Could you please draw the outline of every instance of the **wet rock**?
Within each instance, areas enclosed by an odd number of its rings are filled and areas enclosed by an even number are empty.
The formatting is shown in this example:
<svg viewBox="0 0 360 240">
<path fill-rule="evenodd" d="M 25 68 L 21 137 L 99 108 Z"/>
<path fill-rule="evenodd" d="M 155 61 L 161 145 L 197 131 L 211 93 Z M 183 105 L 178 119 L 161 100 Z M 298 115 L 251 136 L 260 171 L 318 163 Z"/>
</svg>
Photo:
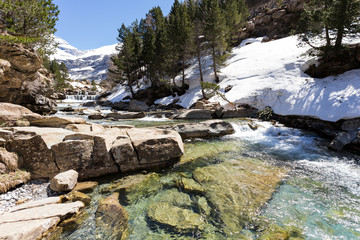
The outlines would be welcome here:
<svg viewBox="0 0 360 240">
<path fill-rule="evenodd" d="M 220 137 L 226 135 L 228 135 L 234 133 L 234 130 L 232 126 L 229 122 L 218 120 L 210 120 L 204 122 L 196 123 L 182 124 L 176 125 L 176 126 L 172 128 L 179 133 L 181 135 L 182 139 L 201 138 L 205 138 Z"/>
<path fill-rule="evenodd" d="M 342 124 L 341 125 L 341 130 L 344 131 L 357 131 L 360 127 L 360 118 L 356 118 L 352 119 L 348 119 L 344 120 Z"/>
<path fill-rule="evenodd" d="M 93 113 L 95 114 L 90 114 L 88 117 L 88 119 L 93 120 L 98 120 L 105 119 L 105 115 L 100 113 Z"/>
<path fill-rule="evenodd" d="M 81 118 L 65 117 L 60 117 L 51 116 L 47 117 L 43 117 L 42 119 L 36 120 L 30 122 L 32 126 L 46 127 L 50 127 L 59 128 L 63 127 L 69 124 L 86 124 L 86 120 Z"/>
<path fill-rule="evenodd" d="M 84 206 L 89 206 L 91 201 L 91 199 L 88 195 L 81 192 L 75 191 L 73 191 L 67 195 L 66 196 L 69 200 L 73 202 L 80 201 L 84 203 L 86 205 Z"/>
<path fill-rule="evenodd" d="M 84 193 L 89 193 L 93 192 L 94 189 L 98 186 L 98 182 L 93 182 L 95 181 L 90 182 L 91 181 L 87 182 L 78 182 L 73 190 L 74 191 L 76 191 Z"/>
<path fill-rule="evenodd" d="M 63 172 L 59 174 L 58 174 L 50 180 L 50 187 L 53 191 L 60 192 L 64 192 L 71 191 L 75 186 L 77 184 L 78 174 L 77 172 L 73 170 L 68 170 L 70 171 Z"/>
<path fill-rule="evenodd" d="M 235 236 L 250 222 L 254 223 L 253 219 L 264 204 L 269 200 L 275 191 L 277 186 L 285 175 L 287 171 L 286 169 L 272 166 L 258 160 L 252 159 L 241 159 L 229 161 L 219 164 L 196 169 L 193 173 L 194 180 L 200 184 L 205 189 L 204 194 L 210 205 L 217 211 L 219 218 L 224 225 L 223 231 L 227 234 Z"/>
<path fill-rule="evenodd" d="M 177 207 L 165 202 L 160 202 L 151 205 L 148 207 L 148 211 L 147 216 L 153 221 L 164 225 L 172 228 L 179 233 L 188 232 L 199 230 L 203 229 L 205 224 L 204 221 L 200 215 L 188 209 L 184 209 L 179 207 Z"/>
<path fill-rule="evenodd" d="M 329 148 L 335 150 L 342 150 L 345 146 L 346 145 L 350 144 L 356 137 L 357 136 L 357 132 L 339 132 L 341 133 L 337 134 L 336 138 L 329 144 Z"/>
<path fill-rule="evenodd" d="M 106 118 L 112 118 L 116 120 L 121 119 L 133 119 L 142 118 L 146 116 L 147 115 L 143 112 L 113 112 L 115 113 L 110 113 L 106 115 Z"/>
<path fill-rule="evenodd" d="M 128 111 L 133 112 L 145 112 L 149 110 L 149 106 L 144 102 L 142 102 L 135 100 L 131 100 L 129 103 L 129 107 Z"/>
<path fill-rule="evenodd" d="M 184 110 L 184 112 L 179 115 L 174 118 L 176 119 L 211 119 L 214 112 L 215 111 L 210 110 L 196 109 L 191 109 L 189 110 Z"/>
<path fill-rule="evenodd" d="M 96 219 L 96 239 L 116 239 L 125 240 L 128 235 L 128 223 L 129 219 L 128 215 L 126 211 L 119 202 L 119 193 L 115 193 L 110 196 L 104 200 L 100 202 L 99 206 L 95 214 Z"/>
<path fill-rule="evenodd" d="M 192 193 L 203 194 L 204 190 L 204 188 L 198 183 L 192 179 L 182 177 L 180 182 L 180 186 L 183 190 L 183 191 Z"/>
</svg>

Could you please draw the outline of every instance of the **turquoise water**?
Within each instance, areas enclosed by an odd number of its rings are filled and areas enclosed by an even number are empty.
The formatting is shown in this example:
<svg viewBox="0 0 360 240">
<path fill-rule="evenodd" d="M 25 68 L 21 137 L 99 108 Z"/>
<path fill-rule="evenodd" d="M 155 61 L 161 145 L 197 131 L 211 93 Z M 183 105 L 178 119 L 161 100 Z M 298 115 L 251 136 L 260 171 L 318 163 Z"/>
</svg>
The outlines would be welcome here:
<svg viewBox="0 0 360 240">
<path fill-rule="evenodd" d="M 338 153 L 330 151 L 325 147 L 328 142 L 314 134 L 294 129 L 278 126 L 265 122 L 259 122 L 257 130 L 253 131 L 248 127 L 246 122 L 238 121 L 233 123 L 236 130 L 235 134 L 218 139 L 208 140 L 195 140 L 186 142 L 185 147 L 187 154 L 184 158 L 184 162 L 164 171 L 153 174 L 150 180 L 141 186 L 123 194 L 120 201 L 129 214 L 129 239 L 258 239 L 262 234 L 261 230 L 275 224 L 285 229 L 296 229 L 303 238 L 312 240 L 337 239 L 351 240 L 360 238 L 360 167 L 358 163 L 359 156 L 346 153 Z M 211 200 L 211 194 L 204 194 L 194 191 L 185 191 L 179 184 L 183 178 L 192 180 L 196 171 L 223 165 L 227 166 L 226 173 L 234 174 L 234 182 L 237 169 L 241 170 L 242 166 L 235 165 L 239 159 L 247 159 L 252 164 L 259 164 L 259 169 L 254 171 L 264 172 L 265 170 L 288 169 L 287 173 L 267 203 L 257 212 L 259 219 L 244 224 L 242 229 L 237 232 L 229 231 L 230 226 L 226 226 L 225 221 L 218 209 Z M 203 225 L 194 230 L 180 231 L 150 219 L 148 213 L 151 206 L 168 202 L 177 207 L 188 210 L 202 217 Z M 110 194 L 97 192 L 90 209 L 90 217 L 77 230 L 63 235 L 62 239 L 87 239 L 96 239 L 94 232 L 96 228 L 93 217 L 99 199 L 105 197 Z M 227 192 L 226 184 L 232 187 L 231 176 L 222 183 L 224 187 L 224 197 L 231 200 L 225 208 L 231 210 L 232 204 L 240 204 L 233 192 Z M 98 190 L 110 185 L 104 179 Z M 174 217 L 169 212 L 169 218 Z M 248 183 L 252 181 L 244 178 Z"/>
</svg>

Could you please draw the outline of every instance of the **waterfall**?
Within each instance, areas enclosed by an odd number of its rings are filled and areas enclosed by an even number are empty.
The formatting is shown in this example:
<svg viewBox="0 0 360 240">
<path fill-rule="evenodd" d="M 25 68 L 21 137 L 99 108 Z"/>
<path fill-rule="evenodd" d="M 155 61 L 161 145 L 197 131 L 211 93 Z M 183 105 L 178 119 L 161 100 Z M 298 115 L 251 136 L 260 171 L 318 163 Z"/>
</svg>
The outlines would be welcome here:
<svg viewBox="0 0 360 240">
<path fill-rule="evenodd" d="M 86 92 L 85 94 L 79 94 L 79 93 L 76 95 L 66 95 L 66 100 L 71 101 L 71 100 L 76 101 L 95 101 L 98 97 L 98 95 L 90 95 Z"/>
</svg>

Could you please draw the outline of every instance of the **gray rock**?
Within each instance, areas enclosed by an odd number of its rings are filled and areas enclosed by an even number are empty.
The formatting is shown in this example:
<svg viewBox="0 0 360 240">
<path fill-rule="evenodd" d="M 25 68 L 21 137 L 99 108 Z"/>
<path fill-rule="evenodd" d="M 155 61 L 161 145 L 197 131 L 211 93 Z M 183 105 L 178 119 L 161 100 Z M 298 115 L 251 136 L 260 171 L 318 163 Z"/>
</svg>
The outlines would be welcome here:
<svg viewBox="0 0 360 240">
<path fill-rule="evenodd" d="M 186 110 L 182 113 L 179 115 L 174 118 L 176 119 L 211 119 L 214 112 L 215 111 L 210 110 L 198 109 L 189 109 L 191 110 Z"/>
<path fill-rule="evenodd" d="M 110 113 L 106 115 L 106 118 L 112 118 L 116 120 L 121 119 L 133 119 L 142 118 L 146 116 L 147 115 L 143 112 L 113 112 L 115 113 Z"/>
<path fill-rule="evenodd" d="M 99 113 L 94 113 L 96 114 L 92 114 L 88 116 L 88 119 L 93 120 L 100 120 L 105 118 L 105 116 L 103 114 Z"/>
<path fill-rule="evenodd" d="M 206 138 L 219 137 L 230 134 L 234 133 L 234 130 L 231 124 L 228 122 L 220 120 L 211 120 L 199 123 L 179 124 L 172 128 L 176 131 L 181 135 L 182 139 L 201 138 Z"/>
<path fill-rule="evenodd" d="M 149 110 L 149 106 L 144 102 L 142 102 L 135 100 L 131 100 L 129 103 L 129 111 L 132 112 L 144 112 Z"/>
<path fill-rule="evenodd" d="M 357 134 L 357 132 L 340 132 L 335 138 L 329 145 L 329 148 L 335 150 L 342 150 L 345 146 L 345 145 L 349 144 L 356 138 Z"/>
<path fill-rule="evenodd" d="M 50 187 L 53 191 L 60 192 L 65 192 L 70 191 L 76 186 L 78 178 L 78 173 L 74 170 L 68 170 L 70 171 L 63 172 L 59 174 L 58 174 L 50 180 Z"/>
</svg>

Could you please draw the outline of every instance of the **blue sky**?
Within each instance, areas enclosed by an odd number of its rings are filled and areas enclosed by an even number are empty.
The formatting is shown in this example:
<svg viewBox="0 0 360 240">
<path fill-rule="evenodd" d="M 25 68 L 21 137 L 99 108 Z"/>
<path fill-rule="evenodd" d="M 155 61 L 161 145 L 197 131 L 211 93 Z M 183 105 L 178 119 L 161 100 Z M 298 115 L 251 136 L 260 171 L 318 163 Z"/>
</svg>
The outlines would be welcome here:
<svg viewBox="0 0 360 240">
<path fill-rule="evenodd" d="M 92 49 L 107 45 L 117 43 L 116 39 L 117 35 L 117 29 L 120 28 L 123 22 L 127 25 L 131 24 L 134 20 L 144 18 L 146 13 L 154 6 L 160 6 L 163 11 L 164 15 L 168 14 L 172 5 L 174 0 L 89 0 L 54 0 L 53 2 L 59 7 L 60 13 L 59 20 L 56 25 L 57 31 L 55 35 L 64 39 L 77 48 L 83 50 Z"/>
</svg>

